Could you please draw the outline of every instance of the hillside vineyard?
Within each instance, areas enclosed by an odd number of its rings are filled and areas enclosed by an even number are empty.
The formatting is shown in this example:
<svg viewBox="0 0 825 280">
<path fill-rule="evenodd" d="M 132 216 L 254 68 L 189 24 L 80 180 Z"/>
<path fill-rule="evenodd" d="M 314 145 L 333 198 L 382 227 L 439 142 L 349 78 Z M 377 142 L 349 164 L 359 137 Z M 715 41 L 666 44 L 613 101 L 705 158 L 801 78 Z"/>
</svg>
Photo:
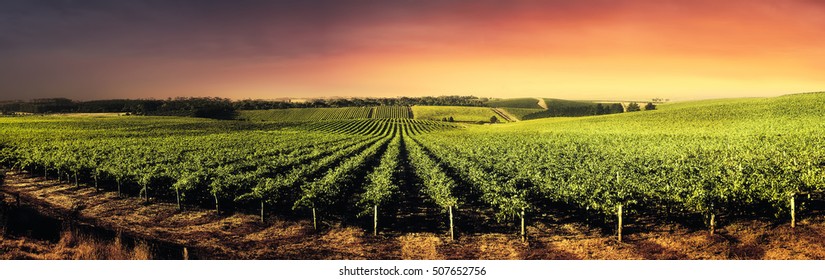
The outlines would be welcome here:
<svg viewBox="0 0 825 280">
<path fill-rule="evenodd" d="M 627 216 L 646 216 L 661 220 L 701 218 L 710 232 L 726 217 L 769 218 L 795 225 L 797 211 L 803 211 L 806 199 L 825 190 L 825 94 L 794 94 L 777 98 L 701 101 L 662 105 L 658 110 L 622 114 L 573 118 L 554 118 L 490 125 L 463 124 L 414 119 L 408 107 L 285 110 L 266 113 L 294 119 L 306 113 L 304 122 L 226 121 L 172 117 L 70 117 L 40 116 L 0 118 L 0 165 L 35 175 L 143 198 L 147 203 L 172 202 L 181 207 L 208 207 L 220 212 L 253 211 L 262 215 L 291 215 L 311 219 L 318 228 L 322 219 L 343 220 L 370 217 L 369 230 L 377 234 L 382 217 L 396 212 L 405 199 L 421 197 L 438 210 L 444 234 L 454 235 L 453 217 L 475 213 L 493 215 L 491 222 L 513 225 L 512 232 L 523 236 L 531 215 L 565 210 L 585 217 L 594 224 L 612 224 L 621 239 L 622 219 Z"/>
</svg>

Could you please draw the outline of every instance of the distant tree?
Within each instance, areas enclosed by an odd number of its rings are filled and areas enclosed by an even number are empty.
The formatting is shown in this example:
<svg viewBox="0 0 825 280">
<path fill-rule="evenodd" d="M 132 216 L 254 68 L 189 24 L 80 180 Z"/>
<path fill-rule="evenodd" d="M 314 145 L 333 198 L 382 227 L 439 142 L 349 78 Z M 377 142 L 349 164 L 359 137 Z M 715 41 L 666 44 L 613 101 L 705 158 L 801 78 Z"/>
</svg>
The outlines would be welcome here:
<svg viewBox="0 0 825 280">
<path fill-rule="evenodd" d="M 448 119 L 449 122 L 454 122 L 454 119 L 451 115 Z"/>
<path fill-rule="evenodd" d="M 655 110 L 656 108 L 656 106 L 652 103 L 647 103 L 644 107 L 645 110 Z"/>
<path fill-rule="evenodd" d="M 447 122 L 448 121 L 447 117 L 443 117 L 442 120 L 442 121 Z"/>
<path fill-rule="evenodd" d="M 630 103 L 629 103 L 626 109 L 627 112 L 631 112 L 640 111 L 640 107 L 637 103 L 633 102 L 632 102 Z"/>
<path fill-rule="evenodd" d="M 18 100 L 0 101 L 0 112 L 10 113 L 17 112 L 25 112 L 37 114 L 54 113 L 99 113 L 110 112 L 123 113 L 127 112 L 133 115 L 180 116 L 228 119 L 236 117 L 234 110 L 254 110 L 300 108 L 360 107 L 371 106 L 403 106 L 424 105 L 467 106 L 484 107 L 490 99 L 471 96 L 427 96 L 423 97 L 375 98 L 344 98 L 312 99 L 305 102 L 300 102 L 290 99 L 284 98 L 277 100 L 255 100 L 249 99 L 233 101 L 228 99 L 209 97 L 182 97 L 163 99 L 126 99 L 75 101 L 64 98 L 35 99 L 26 101 Z"/>
<path fill-rule="evenodd" d="M 600 103 L 597 103 L 595 107 L 595 115 L 602 115 L 607 113 L 607 109 Z"/>
<path fill-rule="evenodd" d="M 612 103 L 607 111 L 608 114 L 620 113 L 624 112 L 624 107 L 619 103 Z"/>
<path fill-rule="evenodd" d="M 497 123 L 499 122 L 497 117 L 496 116 L 492 116 L 490 119 L 490 123 Z"/>
</svg>

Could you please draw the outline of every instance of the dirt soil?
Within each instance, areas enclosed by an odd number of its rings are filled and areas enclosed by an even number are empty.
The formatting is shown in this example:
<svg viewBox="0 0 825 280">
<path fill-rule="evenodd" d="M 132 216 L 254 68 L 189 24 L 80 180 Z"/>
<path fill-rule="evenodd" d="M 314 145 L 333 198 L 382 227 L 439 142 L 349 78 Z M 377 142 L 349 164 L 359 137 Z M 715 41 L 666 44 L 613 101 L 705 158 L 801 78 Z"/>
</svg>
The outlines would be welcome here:
<svg viewBox="0 0 825 280">
<path fill-rule="evenodd" d="M 621 244 L 615 237 L 581 223 L 534 222 L 527 228 L 528 240 L 524 243 L 516 234 L 516 228 L 510 233 L 461 234 L 452 242 L 446 232 L 385 232 L 373 237 L 370 229 L 327 224 L 318 233 L 313 229 L 311 220 L 297 221 L 275 218 L 261 224 L 258 216 L 247 214 L 217 215 L 214 211 L 204 210 L 178 211 L 176 205 L 168 203 L 143 204 L 140 198 L 119 198 L 113 192 L 97 192 L 92 188 L 74 186 L 40 178 L 9 172 L 3 191 L 18 193 L 27 204 L 36 204 L 39 209 L 52 215 L 71 216 L 81 221 L 139 237 L 182 245 L 199 258 L 218 259 L 825 259 L 825 217 L 806 217 L 793 229 L 787 224 L 776 224 L 764 221 L 738 221 L 723 225 L 714 236 L 703 230 L 686 228 L 677 224 L 667 225 L 642 225 L 624 236 Z M 43 254 L 54 247 L 40 241 L 4 238 L 0 240 L 0 259 L 17 258 L 36 258 L 8 252 L 33 251 Z"/>
<path fill-rule="evenodd" d="M 98 260 L 102 259 L 111 260 L 146 260 L 153 259 L 150 247 L 144 243 L 130 247 L 123 244 L 121 239 L 109 240 L 103 240 L 89 236 L 77 234 L 70 231 L 63 231 L 58 242 L 54 242 L 24 237 L 4 236 L 0 234 L 0 260 Z"/>
</svg>

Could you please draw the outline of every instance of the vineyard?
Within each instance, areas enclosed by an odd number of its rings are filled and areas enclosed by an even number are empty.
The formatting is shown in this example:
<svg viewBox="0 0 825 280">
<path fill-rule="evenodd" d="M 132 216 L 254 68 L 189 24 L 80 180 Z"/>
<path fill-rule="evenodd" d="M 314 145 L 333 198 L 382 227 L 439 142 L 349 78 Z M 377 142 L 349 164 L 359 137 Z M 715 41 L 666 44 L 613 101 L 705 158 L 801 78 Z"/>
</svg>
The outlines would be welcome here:
<svg viewBox="0 0 825 280">
<path fill-rule="evenodd" d="M 375 112 L 372 118 L 408 118 L 410 119 L 414 117 L 410 108 L 406 106 L 379 106 L 374 109 Z"/>
<path fill-rule="evenodd" d="M 572 213 L 595 226 L 608 226 L 621 242 L 623 225 L 628 218 L 651 217 L 661 223 L 699 220 L 711 235 L 722 224 L 738 219 L 771 219 L 795 228 L 798 214 L 825 191 L 825 94 L 800 94 L 773 98 L 703 101 L 662 105 L 659 110 L 613 115 L 535 120 L 495 125 L 460 125 L 435 120 L 451 114 L 449 108 L 413 107 L 414 120 L 408 107 L 376 107 L 370 120 L 371 108 L 315 109 L 305 122 L 290 124 L 151 117 L 20 117 L 0 119 L 0 165 L 32 174 L 128 196 L 140 196 L 146 203 L 169 202 L 181 209 L 196 207 L 211 208 L 220 213 L 242 211 L 258 213 L 265 222 L 270 215 L 292 215 L 312 220 L 315 228 L 322 227 L 319 220 L 370 221 L 368 229 L 376 234 L 387 227 L 384 218 L 400 223 L 395 216 L 412 208 L 404 206 L 412 201 L 436 212 L 437 230 L 453 239 L 461 229 L 453 219 L 463 218 L 478 223 L 503 224 L 505 231 L 526 240 L 533 220 L 545 213 Z M 479 108 L 478 119 L 496 114 L 488 108 Z M 296 120 L 298 115 L 275 117 Z"/>
<path fill-rule="evenodd" d="M 328 120 L 353 119 L 369 118 L 373 108 L 369 107 L 349 107 L 345 108 L 299 108 L 285 109 L 255 110 L 241 111 L 239 118 L 254 121 L 294 122 L 304 122 Z"/>
<path fill-rule="evenodd" d="M 356 107 L 334 108 L 302 108 L 241 111 L 238 118 L 244 120 L 256 122 L 310 122 L 334 120 L 346 120 L 376 118 L 413 118 L 411 108 L 404 106 L 378 106 L 376 107 Z"/>
<path fill-rule="evenodd" d="M 367 119 L 312 122 L 292 127 L 275 127 L 239 122 L 226 122 L 168 118 L 71 118 L 41 117 L 37 118 L 5 118 L 3 131 L 9 137 L 3 140 L 2 159 L 5 166 L 27 170 L 43 177 L 115 191 L 120 195 L 140 196 L 148 203 L 156 201 L 174 201 L 181 210 L 187 205 L 212 207 L 219 212 L 229 209 L 247 209 L 254 205 L 259 206 L 262 220 L 269 208 L 278 210 L 309 210 L 314 217 L 317 212 L 347 207 L 345 198 L 361 195 L 364 202 L 379 203 L 398 193 L 379 191 L 395 182 L 385 174 L 396 169 L 401 138 L 461 127 L 453 124 L 405 118 Z M 368 175 L 370 181 L 364 184 L 354 179 Z M 380 165 L 373 168 L 372 163 L 380 161 Z M 120 129 L 125 124 L 130 128 Z M 375 208 L 377 204 L 366 205 Z"/>
<path fill-rule="evenodd" d="M 437 121 L 452 117 L 457 122 L 490 122 L 491 117 L 496 116 L 499 120 L 499 122 L 506 122 L 495 112 L 491 108 L 485 107 L 473 107 L 451 106 L 413 106 L 412 111 L 415 119 L 428 120 L 435 120 Z"/>
<path fill-rule="evenodd" d="M 549 109 L 542 109 L 538 104 L 538 99 L 528 98 L 519 99 L 504 99 L 487 102 L 488 107 L 454 106 L 385 106 L 363 107 L 321 108 L 301 108 L 258 110 L 241 110 L 235 119 L 257 122 L 289 123 L 326 121 L 331 120 L 376 119 L 395 118 L 404 118 L 439 121 L 445 121 L 452 117 L 455 122 L 479 123 L 490 122 L 492 117 L 496 117 L 498 122 L 508 122 L 555 117 L 575 117 L 619 113 L 624 111 L 620 103 L 609 103 L 599 104 L 590 102 L 555 99 L 542 99 L 547 105 Z"/>
<path fill-rule="evenodd" d="M 315 132 L 342 133 L 351 134 L 370 135 L 381 134 L 388 130 L 399 130 L 404 129 L 406 134 L 414 135 L 449 129 L 458 128 L 462 126 L 448 123 L 423 120 L 415 120 L 407 118 L 401 118 L 395 119 L 389 118 L 373 120 L 371 119 L 347 120 L 317 122 L 304 125 L 297 128 Z"/>
</svg>

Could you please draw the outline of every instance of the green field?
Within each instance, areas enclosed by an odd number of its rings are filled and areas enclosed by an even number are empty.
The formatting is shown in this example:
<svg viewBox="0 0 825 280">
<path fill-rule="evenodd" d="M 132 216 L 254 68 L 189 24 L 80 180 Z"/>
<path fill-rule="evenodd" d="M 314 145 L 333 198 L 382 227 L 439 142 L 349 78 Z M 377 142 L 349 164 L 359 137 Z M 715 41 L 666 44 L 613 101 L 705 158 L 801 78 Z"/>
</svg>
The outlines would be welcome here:
<svg viewBox="0 0 825 280">
<path fill-rule="evenodd" d="M 404 134 L 415 135 L 449 129 L 461 128 L 463 126 L 439 121 L 415 120 L 408 118 L 383 118 L 376 120 L 369 119 L 349 120 L 341 120 L 314 122 L 297 128 L 313 132 L 321 132 L 340 133 L 370 135 L 377 134 L 382 134 L 386 130 L 391 134 L 404 129 Z"/>
<path fill-rule="evenodd" d="M 445 118 L 453 117 L 456 122 L 490 122 L 491 117 L 496 116 L 500 122 L 507 122 L 490 108 L 484 107 L 447 106 L 413 106 L 412 111 L 415 119 L 428 120 L 435 120 L 439 121 Z"/>
<path fill-rule="evenodd" d="M 372 118 L 413 118 L 412 113 L 410 107 L 404 106 L 379 106 L 374 109 Z"/>
<path fill-rule="evenodd" d="M 459 170 L 467 170 L 467 180 L 477 180 L 479 185 L 490 184 L 491 197 L 511 197 L 508 201 L 491 200 L 492 205 L 505 213 L 513 213 L 538 198 L 524 192 L 523 185 L 532 186 L 543 200 L 574 205 L 610 215 L 620 205 L 638 212 L 659 213 L 676 209 L 681 212 L 712 215 L 752 210 L 754 204 L 773 205 L 775 213 L 788 213 L 791 199 L 797 193 L 806 193 L 825 190 L 825 94 L 802 94 L 766 99 L 743 99 L 690 102 L 661 106 L 661 110 L 604 116 L 546 119 L 508 124 L 495 127 L 476 127 L 464 130 L 421 136 L 442 159 L 454 159 L 450 165 Z M 495 171 L 473 179 L 473 169 Z M 533 170 L 548 170 L 538 174 Z"/>
<path fill-rule="evenodd" d="M 353 119 L 369 118 L 373 108 L 369 107 L 347 107 L 345 108 L 300 108 L 282 109 L 260 110 L 252 110 L 240 111 L 238 118 L 253 121 L 291 122 L 302 122 L 328 120 Z"/>
<path fill-rule="evenodd" d="M 586 101 L 578 101 L 548 98 L 541 99 L 545 102 L 547 109 L 542 108 L 538 103 L 537 99 L 533 98 L 521 98 L 517 99 L 504 99 L 487 102 L 489 106 L 496 107 L 506 111 L 520 120 L 526 120 L 556 117 L 576 117 L 598 115 L 613 113 L 620 113 L 624 108 L 614 108 L 610 110 L 610 105 L 621 105 L 618 103 L 598 103 Z"/>
<path fill-rule="evenodd" d="M 378 106 L 374 107 L 313 108 L 301 108 L 239 111 L 237 119 L 258 122 L 308 122 L 328 120 L 338 120 L 376 118 L 412 118 L 416 119 L 441 121 L 445 118 L 453 117 L 455 122 L 476 123 L 489 123 L 492 116 L 496 116 L 499 122 L 507 122 L 507 120 L 488 107 L 452 106 Z M 493 101 L 487 104 L 504 111 L 521 120 L 555 117 L 580 116 L 587 116 L 596 114 L 596 103 L 545 98 L 549 110 L 542 110 L 537 104 L 537 99 L 527 98 L 505 99 Z M 526 104 L 533 101 L 532 105 Z"/>
<path fill-rule="evenodd" d="M 517 108 L 499 108 L 503 110 L 504 110 L 514 116 L 520 120 L 526 120 L 530 118 L 526 116 L 528 116 L 546 111 L 543 109 L 537 109 Z"/>
<path fill-rule="evenodd" d="M 489 101 L 486 104 L 491 107 L 512 108 L 535 109 L 544 109 L 538 105 L 538 100 L 535 98 L 514 98 L 512 99 L 497 99 Z"/>
<path fill-rule="evenodd" d="M 595 103 L 584 101 L 577 101 L 560 99 L 548 98 L 544 98 L 544 100 L 547 105 L 547 109 L 557 109 L 573 107 L 578 107 L 589 106 L 595 104 Z"/>
<path fill-rule="evenodd" d="M 516 223 L 523 217 L 562 211 L 585 217 L 596 226 L 618 222 L 622 216 L 644 217 L 659 222 L 662 217 L 683 216 L 683 221 L 702 220 L 710 229 L 732 217 L 775 220 L 779 223 L 792 222 L 807 194 L 825 192 L 825 92 L 766 98 L 714 100 L 664 104 L 656 110 L 610 115 L 541 119 L 494 125 L 469 125 L 432 121 L 448 116 L 467 122 L 484 121 L 494 114 L 490 108 L 412 106 L 416 119 L 398 118 L 289 122 L 222 121 L 174 117 L 57 117 L 0 117 L 0 165 L 88 186 L 145 198 L 148 202 L 164 200 L 224 209 L 270 209 L 269 214 L 291 213 L 309 218 L 308 213 L 329 213 L 322 218 L 344 220 L 403 210 L 404 198 L 422 199 L 442 214 L 462 208 L 463 219 L 481 218 L 473 223 Z"/>
</svg>

